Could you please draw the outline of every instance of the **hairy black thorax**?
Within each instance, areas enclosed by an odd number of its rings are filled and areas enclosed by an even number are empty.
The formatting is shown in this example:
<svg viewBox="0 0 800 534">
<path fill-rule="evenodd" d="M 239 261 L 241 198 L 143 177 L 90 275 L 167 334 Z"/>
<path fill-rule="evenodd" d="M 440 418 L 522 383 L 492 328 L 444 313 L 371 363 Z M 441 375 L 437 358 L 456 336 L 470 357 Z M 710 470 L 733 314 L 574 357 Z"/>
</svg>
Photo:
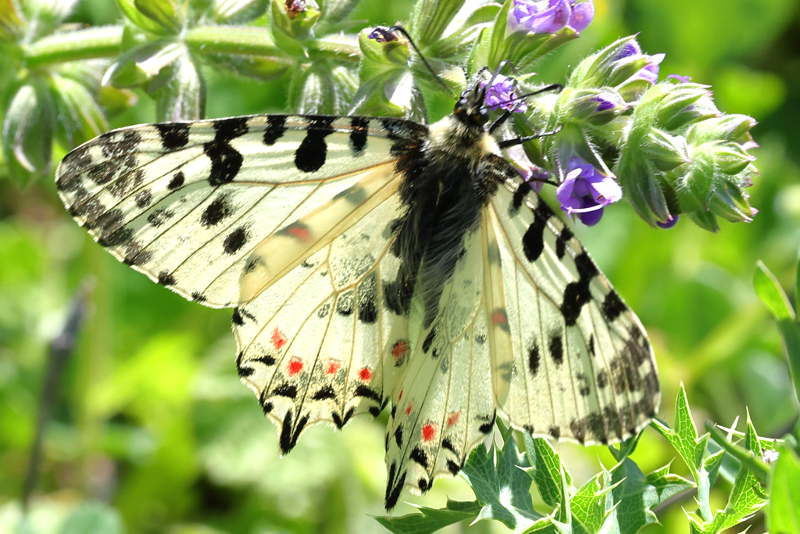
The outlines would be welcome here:
<svg viewBox="0 0 800 534">
<path fill-rule="evenodd" d="M 402 267 L 392 291 L 387 291 L 387 298 L 398 313 L 408 313 L 411 297 L 417 293 L 422 297 L 425 310 L 424 326 L 430 326 L 437 314 L 442 288 L 452 275 L 457 261 L 464 253 L 464 238 L 478 227 L 482 207 L 486 204 L 499 186 L 495 167 L 500 163 L 509 165 L 497 155 L 496 143 L 482 127 L 465 125 L 451 116 L 431 126 L 429 136 L 423 143 L 408 146 L 399 156 L 397 169 L 404 177 L 400 190 L 404 211 L 392 228 L 395 239 L 392 252 L 402 260 Z"/>
</svg>

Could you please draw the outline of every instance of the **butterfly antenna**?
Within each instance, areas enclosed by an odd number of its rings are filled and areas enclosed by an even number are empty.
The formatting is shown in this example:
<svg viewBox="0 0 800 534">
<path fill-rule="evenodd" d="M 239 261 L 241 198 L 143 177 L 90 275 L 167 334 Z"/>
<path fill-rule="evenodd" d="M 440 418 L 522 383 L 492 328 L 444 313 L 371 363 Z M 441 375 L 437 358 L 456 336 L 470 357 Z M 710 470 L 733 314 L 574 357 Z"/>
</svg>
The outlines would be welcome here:
<svg viewBox="0 0 800 534">
<path fill-rule="evenodd" d="M 397 32 L 406 38 L 417 55 L 422 61 L 424 65 L 434 78 L 447 92 L 452 94 L 451 90 L 434 70 L 423 54 L 421 52 L 410 35 L 404 27 L 400 26 L 391 26 L 388 31 Z"/>
</svg>

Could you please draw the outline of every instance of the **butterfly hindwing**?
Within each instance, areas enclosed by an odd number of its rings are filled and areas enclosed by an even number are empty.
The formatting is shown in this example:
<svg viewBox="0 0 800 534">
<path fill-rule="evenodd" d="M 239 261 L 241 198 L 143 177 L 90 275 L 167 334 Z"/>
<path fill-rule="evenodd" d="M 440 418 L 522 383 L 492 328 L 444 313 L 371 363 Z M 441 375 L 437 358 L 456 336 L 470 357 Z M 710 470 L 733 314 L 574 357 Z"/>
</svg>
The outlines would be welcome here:
<svg viewBox="0 0 800 534">
<path fill-rule="evenodd" d="M 392 244 L 390 225 L 400 207 L 399 196 L 394 193 L 332 239 L 330 243 L 305 259 L 265 291 L 235 310 L 233 320 L 238 349 L 237 363 L 242 380 L 256 393 L 264 410 L 281 428 L 280 445 L 285 452 L 292 448 L 304 426 L 321 420 L 330 421 L 340 428 L 354 415 L 365 412 L 377 415 L 383 407 L 385 395 L 393 376 L 394 362 L 405 353 L 397 348 L 408 337 L 405 318 L 388 310 L 385 303 L 384 283 L 396 279 L 400 261 L 389 252 Z M 303 226 L 312 231 L 312 224 L 304 221 Z M 396 189 L 397 177 L 388 186 Z"/>
<path fill-rule="evenodd" d="M 67 155 L 57 171 L 57 187 L 64 203 L 78 222 L 117 258 L 187 298 L 214 307 L 234 306 L 241 301 L 239 282 L 242 272 L 253 264 L 250 252 L 273 233 L 303 231 L 289 225 L 326 205 L 336 194 L 344 194 L 367 173 L 390 175 L 402 146 L 424 136 L 425 128 L 409 121 L 352 117 L 257 115 L 214 120 L 135 126 L 112 131 L 82 145 Z M 310 247 L 321 245 L 316 240 L 307 242 Z"/>
<path fill-rule="evenodd" d="M 493 373 L 508 377 L 497 397 L 498 408 L 514 426 L 536 434 L 571 439 L 584 443 L 610 443 L 630 437 L 652 418 L 660 401 L 654 358 L 646 334 L 637 317 L 628 309 L 569 229 L 539 196 L 531 193 L 518 177 L 512 177 L 498 191 L 483 215 L 490 219 L 501 258 L 492 278 L 503 280 L 508 329 L 513 347 L 513 363 L 501 354 L 494 354 Z"/>
</svg>

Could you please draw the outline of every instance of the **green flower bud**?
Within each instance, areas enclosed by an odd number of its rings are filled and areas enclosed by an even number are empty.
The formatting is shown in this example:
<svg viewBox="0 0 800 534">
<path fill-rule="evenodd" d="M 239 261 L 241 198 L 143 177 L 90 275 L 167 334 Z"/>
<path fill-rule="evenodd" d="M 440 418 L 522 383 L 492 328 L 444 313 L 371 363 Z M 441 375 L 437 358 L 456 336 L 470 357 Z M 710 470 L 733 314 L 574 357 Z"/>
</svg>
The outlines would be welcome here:
<svg viewBox="0 0 800 534">
<path fill-rule="evenodd" d="M 692 83 L 682 83 L 677 85 L 670 83 L 661 83 L 654 90 L 661 90 L 661 97 L 658 101 L 656 114 L 658 122 L 669 130 L 673 131 L 688 123 L 705 118 L 706 112 L 704 108 L 700 108 L 699 114 L 694 111 L 693 105 L 704 97 L 708 97 L 710 94 L 708 86 Z"/>
<path fill-rule="evenodd" d="M 644 153 L 660 171 L 668 171 L 673 169 L 678 166 L 689 162 L 690 158 L 688 152 L 688 147 L 686 141 L 683 137 L 671 135 L 665 131 L 654 127 L 646 136 L 642 145 L 642 149 Z"/>
<path fill-rule="evenodd" d="M 687 138 L 690 143 L 701 143 L 720 140 L 731 141 L 741 141 L 749 138 L 749 130 L 756 125 L 756 120 L 746 115 L 734 114 L 704 120 L 693 125 L 687 132 Z"/>
<path fill-rule="evenodd" d="M 737 143 L 728 143 L 720 144 L 715 151 L 715 160 L 720 170 L 726 174 L 735 175 L 745 170 L 756 158 L 748 153 Z"/>
</svg>

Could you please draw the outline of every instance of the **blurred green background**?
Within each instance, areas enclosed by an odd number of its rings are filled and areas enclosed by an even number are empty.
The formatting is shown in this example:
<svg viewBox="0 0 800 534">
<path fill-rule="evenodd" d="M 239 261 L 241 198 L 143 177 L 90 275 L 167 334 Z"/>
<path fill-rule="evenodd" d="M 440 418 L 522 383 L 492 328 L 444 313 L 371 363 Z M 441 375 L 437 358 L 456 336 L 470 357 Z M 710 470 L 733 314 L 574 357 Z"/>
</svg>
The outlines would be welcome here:
<svg viewBox="0 0 800 534">
<path fill-rule="evenodd" d="M 121 264 L 91 241 L 64 211 L 48 179 L 20 189 L 0 175 L 0 531 L 11 528 L 19 516 L 18 501 L 35 427 L 37 400 L 44 378 L 48 342 L 60 329 L 73 295 L 84 279 L 93 284 L 88 315 L 76 351 L 67 366 L 45 438 L 40 482 L 31 506 L 36 532 L 55 532 L 66 517 L 80 506 L 111 507 L 129 532 L 208 533 L 307 533 L 384 532 L 369 514 L 381 514 L 385 471 L 383 463 L 383 421 L 356 420 L 342 432 L 323 427 L 309 429 L 290 456 L 279 458 L 275 431 L 236 374 L 229 314 L 188 303 Z M 655 345 L 664 389 L 663 416 L 669 421 L 678 383 L 685 383 L 696 418 L 728 424 L 748 410 L 761 435 L 781 435 L 795 420 L 787 369 L 777 331 L 751 288 L 755 260 L 763 259 L 788 287 L 794 276 L 800 230 L 800 4 L 795 0 L 627 0 L 596 0 L 597 19 L 581 38 L 546 58 L 538 70 L 545 81 L 558 82 L 582 56 L 618 37 L 636 32 L 646 53 L 667 52 L 661 74 L 678 73 L 713 86 L 721 110 L 752 115 L 761 123 L 755 130 L 761 176 L 751 191 L 760 213 L 752 224 L 725 224 L 719 234 L 710 234 L 685 221 L 668 231 L 650 229 L 623 203 L 610 210 L 597 228 L 579 228 L 580 237 L 628 303 L 638 312 Z M 215 117 L 246 113 L 286 112 L 285 83 L 264 84 L 207 71 L 208 116 Z M 364 0 L 354 16 L 368 25 L 394 23 L 410 11 L 411 0 Z M 605 449 L 559 446 L 579 484 L 611 459 Z M 647 430 L 634 457 L 645 472 L 671 460 L 670 450 L 654 431 Z M 114 1 L 82 0 L 70 21 L 99 24 L 119 21 Z M 437 507 L 448 497 L 468 500 L 470 491 L 461 479 L 439 480 L 429 494 L 409 500 Z M 153 104 L 143 93 L 134 108 L 111 118 L 113 127 L 153 120 Z M 660 516 L 664 525 L 648 527 L 647 532 L 689 532 L 679 504 Z M 447 532 L 502 532 L 502 528 L 482 523 L 475 527 L 452 526 Z M 93 531 L 111 531 L 114 515 Z M 398 513 L 412 510 L 404 503 Z"/>
</svg>

